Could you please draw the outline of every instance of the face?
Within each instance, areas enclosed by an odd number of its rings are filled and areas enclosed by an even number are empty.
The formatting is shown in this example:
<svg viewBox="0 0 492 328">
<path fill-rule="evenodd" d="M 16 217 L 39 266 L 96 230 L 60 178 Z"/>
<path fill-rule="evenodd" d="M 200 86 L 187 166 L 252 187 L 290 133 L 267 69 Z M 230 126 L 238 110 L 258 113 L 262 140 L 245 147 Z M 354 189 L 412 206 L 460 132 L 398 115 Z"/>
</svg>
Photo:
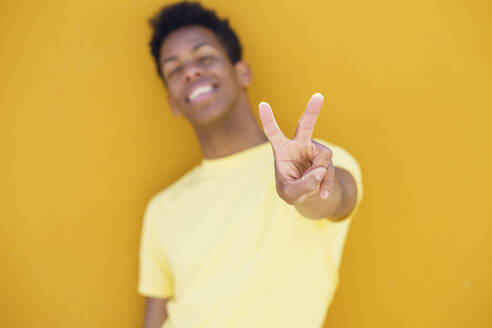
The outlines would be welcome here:
<svg viewBox="0 0 492 328">
<path fill-rule="evenodd" d="M 239 62 L 234 65 L 230 60 L 224 48 L 220 43 L 214 33 L 208 29 L 200 26 L 187 26 L 171 33 L 165 40 L 160 50 L 160 64 L 167 87 L 170 106 L 175 114 L 186 116 L 193 124 L 197 126 L 210 124 L 224 115 L 236 105 L 241 97 L 245 95 L 245 88 L 249 85 L 251 78 L 248 65 L 244 62 Z"/>
</svg>

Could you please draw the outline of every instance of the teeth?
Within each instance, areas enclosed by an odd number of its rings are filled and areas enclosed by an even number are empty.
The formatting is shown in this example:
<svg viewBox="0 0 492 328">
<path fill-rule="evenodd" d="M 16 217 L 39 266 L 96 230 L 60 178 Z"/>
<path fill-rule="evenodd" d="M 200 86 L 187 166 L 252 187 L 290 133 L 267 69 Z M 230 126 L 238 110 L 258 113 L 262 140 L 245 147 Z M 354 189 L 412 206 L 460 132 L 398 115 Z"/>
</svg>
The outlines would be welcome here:
<svg viewBox="0 0 492 328">
<path fill-rule="evenodd" d="M 201 95 L 209 92 L 213 89 L 211 85 L 206 85 L 208 86 L 202 86 L 195 89 L 189 96 L 189 100 L 192 101 L 196 98 Z"/>
</svg>

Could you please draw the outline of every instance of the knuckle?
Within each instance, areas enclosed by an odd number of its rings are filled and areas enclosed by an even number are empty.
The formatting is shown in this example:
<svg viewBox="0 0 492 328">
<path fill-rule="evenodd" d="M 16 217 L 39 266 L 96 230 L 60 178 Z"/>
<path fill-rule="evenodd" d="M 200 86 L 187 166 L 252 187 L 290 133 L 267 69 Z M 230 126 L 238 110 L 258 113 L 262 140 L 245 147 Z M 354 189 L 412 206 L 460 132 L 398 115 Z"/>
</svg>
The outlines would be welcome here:
<svg viewBox="0 0 492 328">
<path fill-rule="evenodd" d="M 331 159 L 333 154 L 331 150 L 327 149 L 323 151 L 323 156 L 324 158 L 329 160 L 330 159 Z"/>
</svg>

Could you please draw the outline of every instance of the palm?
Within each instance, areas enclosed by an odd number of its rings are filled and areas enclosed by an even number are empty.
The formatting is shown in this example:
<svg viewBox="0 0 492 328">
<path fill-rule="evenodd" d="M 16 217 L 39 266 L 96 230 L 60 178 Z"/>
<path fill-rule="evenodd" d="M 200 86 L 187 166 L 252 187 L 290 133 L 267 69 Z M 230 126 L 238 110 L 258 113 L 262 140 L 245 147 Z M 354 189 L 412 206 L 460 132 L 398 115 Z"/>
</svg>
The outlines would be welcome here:
<svg viewBox="0 0 492 328">
<path fill-rule="evenodd" d="M 285 176 L 294 179 L 299 179 L 313 167 L 313 163 L 317 154 L 313 143 L 311 141 L 307 144 L 298 142 L 294 140 L 288 140 L 284 147 L 275 153 L 275 161 L 276 169 L 280 171 Z"/>
<path fill-rule="evenodd" d="M 303 193 L 313 188 L 310 173 L 315 170 L 318 177 L 324 171 L 322 184 L 328 192 L 331 188 L 334 172 L 333 165 L 331 161 L 331 151 L 326 147 L 311 140 L 315 124 L 323 102 L 323 97 L 319 94 L 315 94 L 310 100 L 304 113 L 299 121 L 295 136 L 292 140 L 286 138 L 276 123 L 273 113 L 269 105 L 264 102 L 260 103 L 260 118 L 262 122 L 265 133 L 271 144 L 274 152 L 277 189 L 282 198 L 289 202 L 295 202 Z"/>
</svg>

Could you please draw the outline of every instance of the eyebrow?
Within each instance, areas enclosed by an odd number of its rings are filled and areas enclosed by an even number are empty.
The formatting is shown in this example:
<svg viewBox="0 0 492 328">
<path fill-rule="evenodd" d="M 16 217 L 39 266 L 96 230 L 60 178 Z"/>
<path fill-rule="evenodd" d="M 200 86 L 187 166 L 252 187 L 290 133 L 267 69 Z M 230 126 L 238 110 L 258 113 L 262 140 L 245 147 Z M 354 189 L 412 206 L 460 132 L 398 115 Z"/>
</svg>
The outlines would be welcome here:
<svg viewBox="0 0 492 328">
<path fill-rule="evenodd" d="M 195 45 L 192 49 L 192 52 L 194 52 L 198 50 L 200 48 L 206 45 L 211 45 L 206 41 L 199 43 Z M 162 61 L 161 65 L 163 65 L 168 62 L 179 59 L 175 56 L 170 56 Z"/>
<path fill-rule="evenodd" d="M 201 47 L 207 45 L 211 45 L 206 41 L 199 43 L 193 47 L 192 51 L 196 51 Z"/>
</svg>

